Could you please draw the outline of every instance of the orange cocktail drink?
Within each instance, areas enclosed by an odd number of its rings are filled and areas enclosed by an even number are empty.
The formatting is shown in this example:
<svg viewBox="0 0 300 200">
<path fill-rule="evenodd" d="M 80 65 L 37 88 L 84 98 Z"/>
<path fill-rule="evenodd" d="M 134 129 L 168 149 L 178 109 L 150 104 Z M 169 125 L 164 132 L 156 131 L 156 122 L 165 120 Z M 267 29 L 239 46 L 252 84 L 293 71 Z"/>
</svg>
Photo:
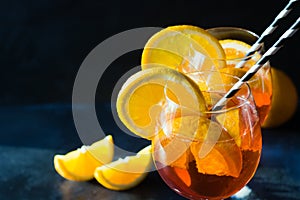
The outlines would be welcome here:
<svg viewBox="0 0 300 200">
<path fill-rule="evenodd" d="M 239 77 L 243 76 L 246 72 L 250 68 L 255 64 L 264 52 L 264 48 L 263 46 L 253 55 L 246 58 L 245 56 L 247 51 L 255 42 L 259 38 L 256 34 L 248 30 L 240 28 L 234 27 L 218 27 L 209 29 L 207 31 L 217 38 L 220 42 L 225 52 L 226 56 L 226 67 L 221 70 L 221 71 L 229 73 Z M 260 119 L 260 123 L 263 124 L 267 116 L 271 106 L 272 94 L 272 90 L 271 67 L 268 61 L 257 73 L 253 78 L 248 81 L 256 104 Z M 247 59 L 247 61 L 243 67 L 237 68 L 236 69 L 236 65 L 245 59 Z"/>
<path fill-rule="evenodd" d="M 151 141 L 154 149 L 153 156 L 158 172 L 167 185 L 177 193 L 189 199 L 223 199 L 229 197 L 238 191 L 250 181 L 256 171 L 260 159 L 262 144 L 261 130 L 257 110 L 249 87 L 246 83 L 237 94 L 227 102 L 225 106 L 212 111 L 199 112 L 177 104 L 167 97 L 160 120 L 162 128 L 159 134 Z M 188 75 L 197 81 L 200 87 L 206 103 L 207 108 L 211 108 L 232 86 L 238 78 L 234 76 L 224 73 L 208 71 L 209 72 L 195 72 Z"/>
<path fill-rule="evenodd" d="M 238 191 L 250 181 L 256 171 L 260 158 L 262 145 L 261 130 L 260 125 L 267 111 L 263 106 L 270 106 L 271 92 L 265 93 L 264 87 L 269 88 L 269 79 L 264 79 L 260 74 L 243 85 L 240 90 L 221 107 L 215 109 L 214 105 L 226 94 L 239 79 L 261 56 L 259 51 L 253 55 L 242 69 L 235 69 L 236 63 L 244 59 L 245 53 L 250 47 L 247 42 L 243 42 L 243 38 L 224 39 L 199 27 L 188 25 L 179 25 L 165 28 L 152 36 L 145 45 L 142 56 L 141 64 L 141 71 L 131 76 L 124 84 L 118 96 L 117 107 L 118 115 L 127 128 L 138 136 L 151 140 L 153 150 L 152 154 L 159 174 L 169 187 L 179 194 L 190 199 L 221 199 L 229 197 Z M 253 94 L 266 95 L 255 99 Z M 257 102 L 262 99 L 262 106 Z"/>
</svg>

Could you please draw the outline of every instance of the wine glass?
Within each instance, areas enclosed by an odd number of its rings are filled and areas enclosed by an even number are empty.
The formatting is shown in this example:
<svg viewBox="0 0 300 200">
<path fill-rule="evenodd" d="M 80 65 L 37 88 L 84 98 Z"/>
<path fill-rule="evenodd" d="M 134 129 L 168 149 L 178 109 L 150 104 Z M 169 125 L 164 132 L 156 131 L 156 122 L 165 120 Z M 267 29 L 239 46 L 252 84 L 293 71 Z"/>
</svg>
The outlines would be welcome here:
<svg viewBox="0 0 300 200">
<path fill-rule="evenodd" d="M 249 85 L 245 83 L 234 97 L 228 100 L 225 106 L 221 108 L 212 109 L 214 105 L 233 85 L 239 78 L 235 76 L 217 71 L 202 71 L 186 74 L 191 78 L 197 82 L 206 101 L 207 111 L 201 111 L 183 107 L 170 99 L 165 92 L 166 100 L 159 120 L 161 129 L 152 141 L 153 151 L 153 157 L 158 173 L 167 185 L 178 194 L 189 199 L 222 199 L 227 198 L 236 193 L 248 183 L 254 175 L 260 160 L 262 145 L 261 129 L 258 114 Z"/>
</svg>

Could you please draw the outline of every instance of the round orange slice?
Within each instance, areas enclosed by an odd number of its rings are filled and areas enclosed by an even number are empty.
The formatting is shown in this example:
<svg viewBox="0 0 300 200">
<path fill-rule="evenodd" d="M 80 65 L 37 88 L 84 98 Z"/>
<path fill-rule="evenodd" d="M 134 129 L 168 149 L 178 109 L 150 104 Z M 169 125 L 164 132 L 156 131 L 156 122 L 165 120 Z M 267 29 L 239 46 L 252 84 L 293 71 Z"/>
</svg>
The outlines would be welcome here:
<svg viewBox="0 0 300 200">
<path fill-rule="evenodd" d="M 221 68 L 225 66 L 225 54 L 218 40 L 205 30 L 196 26 L 188 25 L 179 25 L 175 26 L 170 26 L 160 31 L 152 36 L 145 45 L 142 55 L 142 69 L 159 66 L 169 67 L 182 72 L 189 72 L 203 70 L 208 70 Z"/>
<path fill-rule="evenodd" d="M 160 117 L 162 112 L 165 112 L 170 115 L 177 112 L 177 107 L 175 110 L 169 109 L 178 106 L 178 108 L 185 107 L 194 112 L 199 112 L 207 110 L 204 98 L 198 87 L 191 79 L 179 72 L 170 68 L 160 67 L 154 67 L 156 68 L 151 68 L 140 71 L 131 76 L 123 85 L 118 95 L 116 105 L 119 118 L 128 129 L 137 135 L 147 139 L 152 139 L 161 129 Z M 170 102 L 170 106 L 166 103 Z"/>
<path fill-rule="evenodd" d="M 243 60 L 243 59 L 246 55 L 247 51 L 252 47 L 250 45 L 242 41 L 231 39 L 225 39 L 219 41 L 221 45 L 225 52 L 226 56 L 227 65 L 230 67 L 233 67 L 238 63 Z M 248 68 L 249 68 L 255 64 L 259 59 L 261 57 L 259 53 L 257 51 L 245 64 L 244 66 Z"/>
</svg>

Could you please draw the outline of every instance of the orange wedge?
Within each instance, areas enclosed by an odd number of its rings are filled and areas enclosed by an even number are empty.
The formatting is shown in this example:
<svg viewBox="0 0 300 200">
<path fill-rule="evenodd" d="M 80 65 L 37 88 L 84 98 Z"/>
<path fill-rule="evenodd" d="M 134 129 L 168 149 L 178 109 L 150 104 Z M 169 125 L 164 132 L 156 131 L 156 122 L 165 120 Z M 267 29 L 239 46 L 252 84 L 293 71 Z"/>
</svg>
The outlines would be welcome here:
<svg viewBox="0 0 300 200">
<path fill-rule="evenodd" d="M 250 85 L 252 92 L 253 97 L 254 95 L 255 102 L 258 107 L 260 107 L 264 105 L 270 105 L 271 103 L 271 96 L 270 98 L 272 91 L 271 78 L 271 74 L 263 71 L 259 71 L 248 81 L 249 87 Z M 234 76 L 241 78 L 247 72 L 247 68 L 241 68 L 228 67 L 220 69 L 221 72 L 233 75 Z M 231 80 L 226 80 L 229 81 Z"/>
<path fill-rule="evenodd" d="M 252 94 L 254 98 L 257 109 L 259 113 L 260 121 L 263 122 L 267 115 L 269 110 L 269 108 L 273 98 L 272 97 L 272 76 L 268 69 L 266 68 L 267 69 L 262 69 L 257 72 L 247 83 L 248 83 L 251 89 Z M 221 72 L 233 75 L 234 76 L 241 78 L 246 72 L 247 71 L 247 67 L 241 68 L 228 67 L 220 69 Z M 231 80 L 226 80 L 229 81 Z"/>
<path fill-rule="evenodd" d="M 225 67 L 227 68 L 224 68 L 220 69 L 220 72 L 224 73 L 240 78 L 245 75 L 245 74 L 247 71 L 247 69 L 243 68 Z M 231 80 L 229 75 L 228 77 L 230 78 L 226 80 L 225 79 L 226 83 L 235 82 L 236 82 L 237 79 L 233 78 Z"/>
<path fill-rule="evenodd" d="M 201 92 L 196 84 L 186 76 L 175 70 L 169 68 L 159 67 L 151 68 L 137 72 L 133 75 L 125 82 L 118 95 L 116 105 L 119 118 L 128 129 L 137 135 L 147 139 L 151 139 L 160 131 L 162 124 L 161 126 L 160 116 L 163 110 L 166 111 L 167 107 L 163 107 L 167 102 L 171 102 L 180 106 L 188 107 L 191 111 L 202 111 L 206 110 L 205 102 Z M 172 111 L 168 110 L 168 114 L 172 114 Z"/>
<path fill-rule="evenodd" d="M 182 169 L 188 169 L 188 166 L 189 162 L 193 160 L 193 158 L 189 148 L 191 141 L 186 141 L 179 137 L 166 137 L 162 132 L 160 135 L 153 140 L 152 141 L 153 147 L 155 144 L 155 153 L 160 155 L 160 163 L 174 167 L 176 167 Z"/>
<path fill-rule="evenodd" d="M 225 66 L 225 54 L 218 40 L 205 30 L 196 26 L 188 25 L 179 25 L 175 26 L 170 26 L 160 31 L 152 36 L 145 45 L 142 55 L 142 69 L 145 69 L 157 66 L 169 67 L 182 72 L 189 72 L 193 71 L 217 69 Z"/>
<path fill-rule="evenodd" d="M 238 147 L 242 150 L 248 150 L 257 151 L 261 149 L 261 132 L 260 127 L 257 123 L 256 115 L 252 113 L 252 109 L 251 106 L 244 105 L 242 109 L 235 109 L 229 110 L 225 113 L 221 113 L 216 116 L 216 119 L 218 123 L 219 123 L 235 142 Z M 247 115 L 247 119 L 243 119 L 246 121 L 241 121 L 242 117 Z"/>
<path fill-rule="evenodd" d="M 180 117 L 173 120 L 173 136 L 170 136 L 161 134 L 152 141 L 155 148 L 154 154 L 159 158 L 159 162 L 166 166 L 167 165 L 180 169 L 188 169 L 191 161 L 195 160 L 197 168 L 199 173 L 222 176 L 227 176 L 238 177 L 242 168 L 242 156 L 241 151 L 234 138 L 223 129 L 221 125 L 206 118 L 202 118 L 195 120 L 196 116 L 183 116 L 185 117 Z M 177 133 L 177 130 L 192 130 L 194 126 L 198 126 L 192 138 L 184 134 Z M 189 127 L 185 122 L 190 121 Z M 237 134 L 234 129 L 232 130 L 233 134 Z M 240 136 L 238 142 L 241 143 L 241 138 Z M 177 171 L 182 173 L 182 170 Z M 186 180 L 187 184 L 188 180 Z"/>
<path fill-rule="evenodd" d="M 232 138 L 228 133 L 223 130 L 217 142 L 212 146 L 208 143 L 202 142 L 204 141 L 193 142 L 190 148 L 193 155 L 195 159 L 197 168 L 199 173 L 214 175 L 223 176 L 227 176 L 238 177 L 242 169 L 242 156 L 241 151 Z M 212 148 L 208 151 L 204 148 Z M 203 151 L 207 151 L 207 153 L 203 154 Z M 213 134 L 211 131 L 209 134 Z M 216 127 L 218 125 L 215 123 Z M 215 122 L 210 122 L 213 123 Z"/>
<path fill-rule="evenodd" d="M 103 139 L 96 142 L 89 146 L 84 145 L 80 148 L 72 151 L 64 155 L 54 155 L 54 166 L 57 173 L 66 179 L 74 181 L 85 181 L 93 179 L 94 170 L 98 167 L 102 165 L 112 161 L 114 152 L 114 148 L 112 136 L 108 135 Z"/>
<path fill-rule="evenodd" d="M 160 161 L 162 164 L 183 169 L 188 169 L 190 161 L 194 160 L 193 156 L 190 151 L 190 145 L 195 141 L 204 140 L 208 131 L 209 121 L 205 118 L 195 115 L 190 116 L 180 116 L 166 122 L 165 126 L 169 127 L 166 128 L 152 141 L 155 147 L 155 153 L 160 155 L 161 158 Z"/>
<path fill-rule="evenodd" d="M 123 159 L 120 159 L 105 165 L 99 167 L 95 169 L 94 175 L 95 179 L 102 185 L 107 188 L 113 190 L 127 190 L 132 188 L 136 186 L 144 180 L 148 173 L 151 169 L 153 165 L 152 157 L 151 152 L 151 144 L 141 150 L 134 156 L 128 156 Z"/>
<path fill-rule="evenodd" d="M 229 134 L 235 141 L 238 147 L 242 146 L 241 145 L 240 124 L 240 116 L 239 109 L 234 109 L 225 113 L 221 113 L 216 116 L 217 121 L 224 127 Z"/>
</svg>

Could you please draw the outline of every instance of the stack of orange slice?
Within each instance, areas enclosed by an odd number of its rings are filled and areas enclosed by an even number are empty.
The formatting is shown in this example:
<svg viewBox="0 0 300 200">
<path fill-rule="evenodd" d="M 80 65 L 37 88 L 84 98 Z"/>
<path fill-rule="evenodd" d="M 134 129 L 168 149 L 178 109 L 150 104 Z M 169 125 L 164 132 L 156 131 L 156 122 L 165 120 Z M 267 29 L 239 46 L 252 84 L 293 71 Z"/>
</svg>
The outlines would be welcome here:
<svg viewBox="0 0 300 200">
<path fill-rule="evenodd" d="M 168 101 L 167 97 L 180 108 L 183 107 L 189 107 L 195 110 L 199 113 L 207 111 L 207 106 L 206 99 L 195 82 L 188 77 L 188 73 L 201 70 L 220 70 L 226 67 L 226 55 L 219 41 L 206 31 L 198 27 L 187 25 L 181 26 L 170 26 L 153 35 L 146 44 L 142 54 L 142 70 L 129 78 L 124 84 L 118 96 L 117 105 L 118 114 L 122 122 L 135 134 L 147 139 L 152 140 L 154 146 L 158 139 L 162 146 L 158 150 L 165 150 L 165 163 L 178 168 L 188 168 L 188 163 L 192 160 L 196 160 L 199 172 L 208 174 L 223 175 L 237 177 L 241 170 L 242 165 L 241 152 L 239 148 L 241 144 L 240 131 L 229 127 L 228 121 L 232 120 L 233 114 L 230 119 L 219 119 L 226 122 L 223 125 L 231 129 L 230 133 L 222 133 L 222 137 L 233 138 L 230 147 L 225 145 L 230 143 L 221 143 L 212 148 L 204 158 L 198 156 L 202 142 L 196 143 L 190 147 L 180 140 L 165 133 L 161 126 L 160 116 L 164 103 Z M 199 119 L 191 120 L 189 116 L 183 116 L 181 112 L 172 123 L 173 135 L 177 130 L 182 137 L 191 138 L 201 141 L 205 140 L 208 127 L 211 121 L 207 121 L 208 125 Z M 230 149 L 229 153 L 237 156 L 230 156 L 225 153 Z M 212 165 L 217 160 L 219 165 Z"/>
</svg>

